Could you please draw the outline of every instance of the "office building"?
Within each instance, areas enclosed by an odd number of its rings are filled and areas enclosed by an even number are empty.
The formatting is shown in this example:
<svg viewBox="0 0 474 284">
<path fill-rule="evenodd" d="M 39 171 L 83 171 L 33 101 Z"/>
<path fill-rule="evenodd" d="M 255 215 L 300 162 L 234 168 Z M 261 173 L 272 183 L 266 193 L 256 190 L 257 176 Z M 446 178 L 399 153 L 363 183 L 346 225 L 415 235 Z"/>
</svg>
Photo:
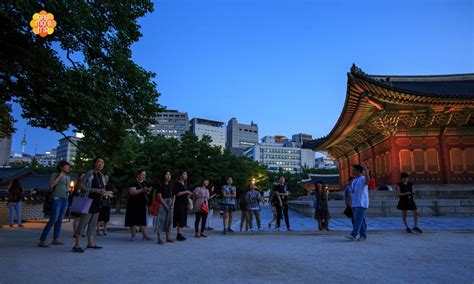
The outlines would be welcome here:
<svg viewBox="0 0 474 284">
<path fill-rule="evenodd" d="M 187 131 L 189 131 L 189 125 L 188 114 L 185 112 L 179 112 L 176 110 L 167 110 L 162 112 L 157 116 L 155 124 L 150 125 L 148 129 L 152 135 L 160 135 L 166 138 L 174 138 L 179 139 Z"/>
<path fill-rule="evenodd" d="M 212 140 L 211 145 L 218 146 L 225 148 L 226 134 L 223 122 L 215 121 L 206 119 L 198 118 L 193 118 L 190 122 L 190 131 L 196 135 L 200 140 L 205 135 L 209 136 Z"/>
</svg>

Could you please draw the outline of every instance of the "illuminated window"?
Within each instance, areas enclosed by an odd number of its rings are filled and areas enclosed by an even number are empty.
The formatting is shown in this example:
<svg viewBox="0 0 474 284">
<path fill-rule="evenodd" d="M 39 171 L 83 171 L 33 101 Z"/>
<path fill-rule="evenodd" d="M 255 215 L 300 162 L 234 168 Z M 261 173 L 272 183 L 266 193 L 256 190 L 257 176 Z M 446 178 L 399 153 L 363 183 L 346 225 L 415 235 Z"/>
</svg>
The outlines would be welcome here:
<svg viewBox="0 0 474 284">
<path fill-rule="evenodd" d="M 411 153 L 409 150 L 402 150 L 399 152 L 400 160 L 400 171 L 403 172 L 408 172 L 406 173 L 412 172 Z"/>
<path fill-rule="evenodd" d="M 467 171 L 472 173 L 473 171 L 474 173 L 474 148 L 466 148 L 464 151 L 465 156 L 466 168 Z"/>
<path fill-rule="evenodd" d="M 417 173 L 421 173 L 421 174 L 425 172 L 425 166 L 424 151 L 420 149 L 417 149 L 413 150 L 414 171 Z"/>
<path fill-rule="evenodd" d="M 430 173 L 438 173 L 439 171 L 438 151 L 435 149 L 429 149 L 425 151 L 426 161 L 426 170 Z"/>
<path fill-rule="evenodd" d="M 450 152 L 451 170 L 456 173 L 462 173 L 463 171 L 463 167 L 462 150 L 460 149 L 452 149 L 448 152 Z"/>
</svg>

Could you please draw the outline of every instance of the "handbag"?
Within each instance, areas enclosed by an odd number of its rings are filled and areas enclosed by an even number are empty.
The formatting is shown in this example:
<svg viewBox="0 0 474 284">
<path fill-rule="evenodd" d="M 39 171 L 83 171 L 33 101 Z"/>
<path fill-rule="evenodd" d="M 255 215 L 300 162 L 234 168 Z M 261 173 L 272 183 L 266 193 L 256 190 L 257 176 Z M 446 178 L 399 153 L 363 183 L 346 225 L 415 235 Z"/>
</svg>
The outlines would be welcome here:
<svg viewBox="0 0 474 284">
<path fill-rule="evenodd" d="M 203 203 L 201 206 L 201 212 L 208 213 L 209 211 L 209 207 L 207 203 Z"/>
<path fill-rule="evenodd" d="M 153 216 L 157 216 L 158 214 L 160 203 L 159 199 L 160 198 L 156 197 L 152 200 L 152 203 L 149 209 L 149 214 Z"/>
<path fill-rule="evenodd" d="M 347 217 L 352 219 L 353 217 L 353 213 L 351 208 L 350 207 L 346 207 L 343 213 L 346 217 L 347 215 Z"/>
<path fill-rule="evenodd" d="M 188 207 L 187 205 L 189 211 L 193 210 L 194 206 L 193 207 L 193 202 L 189 197 L 188 200 Z"/>
<path fill-rule="evenodd" d="M 71 212 L 75 213 L 84 214 L 88 214 L 93 200 L 87 197 L 77 196 L 73 196 L 71 208 Z"/>
</svg>

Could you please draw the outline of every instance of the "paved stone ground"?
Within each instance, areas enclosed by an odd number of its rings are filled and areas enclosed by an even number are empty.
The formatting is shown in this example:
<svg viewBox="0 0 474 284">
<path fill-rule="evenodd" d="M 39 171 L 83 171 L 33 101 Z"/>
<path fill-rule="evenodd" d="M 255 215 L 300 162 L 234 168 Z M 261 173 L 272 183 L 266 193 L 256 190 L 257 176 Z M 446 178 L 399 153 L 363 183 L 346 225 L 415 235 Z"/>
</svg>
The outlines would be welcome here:
<svg viewBox="0 0 474 284">
<path fill-rule="evenodd" d="M 403 283 L 474 283 L 474 230 L 430 231 L 424 234 L 407 234 L 400 231 L 372 231 L 367 242 L 354 242 L 345 240 L 341 231 L 318 233 L 305 231 L 269 233 L 235 233 L 226 235 L 210 232 L 207 239 L 192 238 L 192 229 L 186 229 L 184 233 L 189 239 L 183 242 L 159 246 L 152 242 L 141 241 L 129 242 L 126 230 L 115 230 L 106 237 L 96 237 L 96 243 L 105 247 L 101 250 L 87 250 L 83 255 L 70 252 L 73 242 L 70 223 L 65 223 L 62 239 L 67 245 L 47 248 L 35 247 L 44 223 L 28 223 L 24 229 L 10 228 L 0 229 L 0 283 L 137 283 L 141 282 L 176 283 L 287 283 L 291 281 L 295 283 Z"/>
<path fill-rule="evenodd" d="M 425 231 L 454 230 L 474 230 L 474 217 L 423 217 L 420 218 L 420 227 Z M 367 217 L 368 229 L 377 231 L 396 230 L 404 231 L 404 227 L 402 222 L 401 217 Z M 313 219 L 293 211 L 289 211 L 290 222 L 290 226 L 295 232 L 304 231 L 315 231 L 317 227 L 317 222 Z M 330 221 L 330 229 L 336 231 L 350 231 L 353 227 L 349 218 L 332 218 Z M 263 207 L 261 212 L 262 228 L 264 232 L 273 232 L 275 223 L 269 229 L 268 224 L 272 218 L 272 214 L 269 207 Z M 112 215 L 111 226 L 117 229 L 123 229 L 124 219 L 124 215 Z M 219 215 L 219 212 L 215 210 L 211 225 L 217 230 L 221 231 L 223 227 L 222 220 Z M 238 210 L 234 215 L 232 228 L 239 231 L 240 223 L 240 213 Z M 188 219 L 189 226 L 193 226 L 194 216 L 190 215 Z M 409 214 L 408 221 L 410 226 L 413 226 L 413 216 Z M 283 219 L 281 223 L 282 230 L 287 229 Z M 152 225 L 152 220 L 150 217 L 149 224 Z"/>
</svg>

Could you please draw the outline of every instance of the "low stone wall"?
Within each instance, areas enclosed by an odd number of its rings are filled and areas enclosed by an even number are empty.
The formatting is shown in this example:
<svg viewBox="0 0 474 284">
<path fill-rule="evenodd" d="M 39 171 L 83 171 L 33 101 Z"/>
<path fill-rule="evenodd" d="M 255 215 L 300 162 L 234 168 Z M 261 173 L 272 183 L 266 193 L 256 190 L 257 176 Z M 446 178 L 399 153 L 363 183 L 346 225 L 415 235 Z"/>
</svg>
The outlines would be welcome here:
<svg viewBox="0 0 474 284">
<path fill-rule="evenodd" d="M 45 218 L 43 211 L 43 204 L 34 204 L 30 202 L 25 202 L 25 200 L 22 204 L 22 222 L 26 222 L 28 220 L 40 220 Z M 0 224 L 5 225 L 5 224 L 9 224 L 10 216 L 9 210 L 6 201 L 0 201 Z"/>
<path fill-rule="evenodd" d="M 423 200 L 415 200 L 419 211 L 422 215 L 429 216 L 474 216 L 474 199 L 425 199 Z M 369 208 L 367 211 L 367 216 L 400 216 L 401 211 L 397 209 L 398 199 L 394 199 L 392 200 L 371 200 Z M 289 208 L 303 214 L 312 217 L 314 216 L 314 208 L 312 208 L 313 202 L 309 200 L 298 200 L 294 201 L 289 201 Z M 345 208 L 345 204 L 344 201 L 335 200 L 337 201 L 329 201 L 329 209 L 331 217 L 344 217 L 343 212 Z"/>
</svg>

